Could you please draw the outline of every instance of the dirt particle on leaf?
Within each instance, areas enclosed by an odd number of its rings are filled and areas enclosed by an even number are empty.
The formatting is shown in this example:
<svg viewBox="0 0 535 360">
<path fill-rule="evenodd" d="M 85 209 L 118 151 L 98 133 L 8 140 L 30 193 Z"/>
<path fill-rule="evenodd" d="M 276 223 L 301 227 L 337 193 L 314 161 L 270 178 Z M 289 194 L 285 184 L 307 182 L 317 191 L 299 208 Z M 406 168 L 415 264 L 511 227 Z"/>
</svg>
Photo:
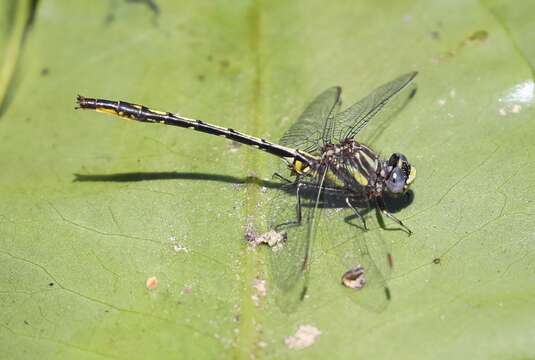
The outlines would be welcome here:
<svg viewBox="0 0 535 360">
<path fill-rule="evenodd" d="M 272 230 L 262 234 L 258 234 L 251 224 L 248 224 L 245 230 L 244 237 L 246 241 L 255 246 L 265 244 L 271 248 L 275 252 L 279 250 L 283 247 L 283 244 L 286 240 L 286 234 Z"/>
<path fill-rule="evenodd" d="M 173 249 L 176 253 L 183 252 L 187 253 L 189 252 L 188 248 L 184 245 L 178 242 L 176 236 L 170 236 L 169 239 L 169 241 L 171 241 L 173 245 Z"/>
<path fill-rule="evenodd" d="M 183 252 L 188 253 L 189 251 L 186 247 L 178 243 L 173 245 L 173 250 L 178 253 L 181 252 Z"/>
<path fill-rule="evenodd" d="M 507 106 L 503 107 L 498 110 L 499 115 L 504 116 L 506 116 L 510 114 L 515 114 L 519 113 L 522 109 L 522 106 L 519 104 L 507 104 Z"/>
<path fill-rule="evenodd" d="M 149 277 L 146 281 L 146 286 L 148 290 L 152 290 L 156 289 L 159 283 L 158 279 L 155 277 Z"/>
<path fill-rule="evenodd" d="M 364 287 L 366 283 L 365 270 L 361 265 L 358 265 L 354 268 L 352 268 L 345 272 L 342 276 L 341 282 L 345 287 L 353 289 L 360 289 Z"/>
<path fill-rule="evenodd" d="M 193 288 L 193 287 L 189 285 L 186 285 L 182 288 L 181 293 L 184 294 L 190 294 L 192 292 Z"/>
<path fill-rule="evenodd" d="M 489 34 L 488 33 L 486 30 L 478 30 L 471 34 L 468 39 L 471 41 L 483 41 L 487 39 Z"/>
<path fill-rule="evenodd" d="M 253 288 L 256 290 L 254 294 L 251 297 L 256 306 L 259 306 L 260 302 L 260 299 L 265 297 L 267 293 L 267 288 L 266 284 L 267 284 L 266 280 L 259 279 L 255 279 L 253 284 Z"/>
<path fill-rule="evenodd" d="M 294 349 L 299 350 L 310 346 L 315 343 L 317 338 L 321 335 L 321 331 L 314 326 L 310 325 L 300 325 L 298 329 L 294 335 L 288 336 L 284 339 L 286 346 L 290 349 Z"/>
<path fill-rule="evenodd" d="M 460 42 L 456 47 L 451 49 L 442 55 L 442 59 L 449 59 L 457 55 L 466 47 L 471 44 L 476 44 L 483 43 L 489 37 L 489 33 L 485 30 L 478 30 L 475 31 Z"/>
<path fill-rule="evenodd" d="M 511 112 L 514 113 L 519 113 L 521 111 L 522 107 L 522 106 L 518 104 L 514 104 L 511 109 Z"/>
</svg>

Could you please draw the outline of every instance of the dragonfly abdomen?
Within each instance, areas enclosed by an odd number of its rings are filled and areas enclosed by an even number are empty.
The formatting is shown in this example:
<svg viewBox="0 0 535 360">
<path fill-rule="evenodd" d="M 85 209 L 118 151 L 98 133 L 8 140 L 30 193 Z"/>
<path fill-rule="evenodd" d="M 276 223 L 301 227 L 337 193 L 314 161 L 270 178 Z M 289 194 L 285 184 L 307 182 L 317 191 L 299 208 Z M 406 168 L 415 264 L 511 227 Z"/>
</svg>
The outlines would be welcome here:
<svg viewBox="0 0 535 360">
<path fill-rule="evenodd" d="M 118 116 L 125 119 L 143 122 L 156 123 L 181 127 L 190 129 L 205 133 L 224 137 L 231 140 L 260 149 L 279 157 L 295 159 L 307 164 L 308 157 L 294 149 L 272 143 L 264 139 L 255 137 L 242 133 L 230 128 L 226 128 L 210 124 L 200 120 L 186 118 L 169 112 L 165 112 L 154 110 L 142 105 L 121 101 L 114 101 L 102 99 L 88 98 L 82 96 L 78 96 L 77 101 L 79 108 L 93 110 Z"/>
</svg>

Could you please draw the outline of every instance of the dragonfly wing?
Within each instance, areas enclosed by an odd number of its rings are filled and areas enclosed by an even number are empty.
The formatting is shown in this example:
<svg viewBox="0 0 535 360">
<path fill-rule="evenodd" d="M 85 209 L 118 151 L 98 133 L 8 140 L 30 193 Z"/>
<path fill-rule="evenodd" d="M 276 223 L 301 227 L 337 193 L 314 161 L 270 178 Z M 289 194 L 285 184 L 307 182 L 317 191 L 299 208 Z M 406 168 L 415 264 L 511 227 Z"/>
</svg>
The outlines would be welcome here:
<svg viewBox="0 0 535 360">
<path fill-rule="evenodd" d="M 392 269 L 392 258 L 387 243 L 383 238 L 383 232 L 373 228 L 368 231 L 363 231 L 361 221 L 352 209 L 344 205 L 346 200 L 338 195 L 329 195 L 329 191 L 325 191 L 324 200 L 327 208 L 324 215 L 324 224 L 321 228 L 321 232 L 318 236 L 325 242 L 322 246 L 322 256 L 328 264 L 333 281 L 339 284 L 339 291 L 347 296 L 354 302 L 365 309 L 376 312 L 381 312 L 388 306 L 390 298 L 390 292 L 386 281 L 390 276 Z M 343 286 L 342 277 L 349 271 L 358 269 L 362 272 L 361 285 L 350 288 Z M 374 210 L 364 201 L 359 204 L 353 204 L 365 218 L 373 216 Z M 368 224 L 373 223 L 368 220 Z"/>
<path fill-rule="evenodd" d="M 279 189 L 271 202 L 269 228 L 284 235 L 285 241 L 281 249 L 273 249 L 270 260 L 271 275 L 278 291 L 276 298 L 280 308 L 286 312 L 294 311 L 307 292 L 309 279 L 310 263 L 312 255 L 312 248 L 321 216 L 322 209 L 319 205 L 322 195 L 322 187 L 325 171 L 323 171 L 314 182 L 298 182 L 285 185 Z M 301 220 L 298 224 L 296 208 L 298 188 L 299 192 L 301 213 Z"/>
<path fill-rule="evenodd" d="M 329 124 L 328 119 L 334 115 L 339 104 L 341 91 L 341 87 L 331 87 L 315 98 L 307 107 L 298 119 L 282 137 L 279 142 L 281 145 L 302 150 L 311 153 L 319 151 L 324 143 L 324 133 L 331 133 L 325 129 Z"/>
<path fill-rule="evenodd" d="M 392 100 L 397 97 L 396 95 L 407 88 L 417 74 L 417 72 L 412 72 L 401 76 L 379 87 L 373 91 L 367 96 L 343 111 L 335 115 L 333 120 L 334 138 L 340 141 L 353 138 L 365 127 L 369 124 L 370 121 L 380 113 L 382 118 L 390 118 L 396 112 L 400 110 L 399 106 L 407 102 L 402 101 L 398 104 L 392 104 Z M 404 99 L 412 97 L 413 92 L 409 92 L 409 97 Z"/>
</svg>

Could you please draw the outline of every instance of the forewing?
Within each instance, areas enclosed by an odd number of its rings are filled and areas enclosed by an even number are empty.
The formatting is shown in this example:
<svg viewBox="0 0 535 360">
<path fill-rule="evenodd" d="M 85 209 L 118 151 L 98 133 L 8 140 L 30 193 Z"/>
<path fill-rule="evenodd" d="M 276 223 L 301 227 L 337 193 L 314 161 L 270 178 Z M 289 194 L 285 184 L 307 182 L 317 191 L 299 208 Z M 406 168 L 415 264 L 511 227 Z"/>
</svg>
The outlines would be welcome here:
<svg viewBox="0 0 535 360">
<path fill-rule="evenodd" d="M 367 96 L 343 111 L 335 115 L 333 121 L 333 128 L 334 138 L 340 141 L 353 138 L 375 117 L 381 116 L 384 119 L 388 119 L 402 107 L 406 104 L 406 101 L 396 101 L 395 104 L 391 104 L 400 92 L 407 88 L 417 74 L 417 72 L 412 72 L 401 76 L 396 79 L 381 86 L 374 90 Z M 405 99 L 408 100 L 414 93 L 409 90 Z"/>
<path fill-rule="evenodd" d="M 323 92 L 312 101 L 298 119 L 282 137 L 279 142 L 281 145 L 302 150 L 311 153 L 317 152 L 322 147 L 324 142 L 323 135 L 330 132 L 325 129 L 328 124 L 328 119 L 333 116 L 339 104 L 341 91 L 341 87 L 331 87 Z"/>
</svg>

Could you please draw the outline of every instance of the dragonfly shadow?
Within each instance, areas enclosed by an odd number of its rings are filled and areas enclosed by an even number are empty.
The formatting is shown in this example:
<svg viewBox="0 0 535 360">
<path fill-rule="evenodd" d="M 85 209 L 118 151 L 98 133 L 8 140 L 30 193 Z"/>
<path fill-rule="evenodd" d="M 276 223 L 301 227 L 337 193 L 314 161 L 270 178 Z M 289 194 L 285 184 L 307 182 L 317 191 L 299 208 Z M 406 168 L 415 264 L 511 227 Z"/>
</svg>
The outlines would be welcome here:
<svg viewBox="0 0 535 360">
<path fill-rule="evenodd" d="M 214 181 L 239 185 L 248 184 L 255 184 L 269 188 L 279 188 L 281 183 L 273 181 L 267 181 L 254 176 L 238 177 L 226 175 L 204 173 L 182 172 L 130 172 L 128 173 L 96 174 L 79 174 L 75 172 L 73 182 L 134 182 L 160 180 L 185 180 L 208 181 Z"/>
<path fill-rule="evenodd" d="M 387 210 L 391 213 L 396 213 L 409 206 L 414 200 L 415 194 L 410 188 L 408 191 L 401 195 L 396 197 L 392 196 L 387 193 L 383 194 L 383 199 L 386 205 Z"/>
<path fill-rule="evenodd" d="M 214 181 L 239 185 L 253 184 L 270 189 L 276 189 L 281 190 L 290 195 L 296 195 L 297 184 L 292 182 L 282 183 L 279 181 L 269 181 L 253 176 L 240 177 L 225 175 L 206 173 L 180 172 L 136 172 L 104 174 L 79 174 L 75 172 L 73 182 L 134 182 L 160 180 L 184 180 L 207 181 Z M 414 201 L 414 194 L 411 189 L 404 194 L 396 197 L 389 196 L 386 192 L 383 197 L 387 210 L 392 213 L 396 213 L 408 206 Z M 331 194 L 318 203 L 318 207 L 325 209 L 348 208 L 347 203 L 345 201 L 345 196 L 334 196 Z M 359 213 L 363 216 L 376 208 L 373 203 L 362 202 L 364 203 L 354 205 L 359 209 Z M 317 192 L 312 189 L 304 189 L 301 193 L 302 198 L 315 199 Z M 354 221 L 357 215 L 353 215 L 345 220 L 354 226 L 360 226 L 355 224 Z M 387 229 L 381 216 L 378 214 L 377 218 L 381 227 Z M 313 205 L 313 202 L 306 202 L 302 205 L 304 209 Z"/>
</svg>

